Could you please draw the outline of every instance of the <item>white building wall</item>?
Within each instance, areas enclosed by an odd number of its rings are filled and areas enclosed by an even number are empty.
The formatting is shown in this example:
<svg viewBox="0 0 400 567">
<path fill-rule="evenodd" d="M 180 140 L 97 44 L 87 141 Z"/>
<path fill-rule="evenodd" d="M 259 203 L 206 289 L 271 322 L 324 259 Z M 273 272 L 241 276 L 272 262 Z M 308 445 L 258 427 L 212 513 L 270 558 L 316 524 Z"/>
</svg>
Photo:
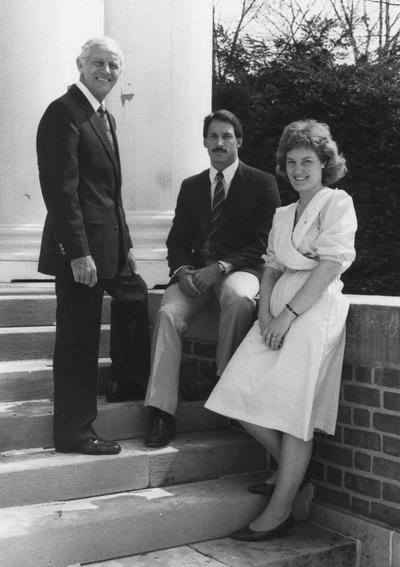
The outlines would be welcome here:
<svg viewBox="0 0 400 567">
<path fill-rule="evenodd" d="M 91 36 L 105 34 L 114 37 L 124 50 L 126 66 L 119 82 L 109 97 L 109 108 L 116 117 L 123 172 L 123 199 L 139 260 L 139 266 L 149 286 L 166 281 L 165 238 L 170 224 L 178 190 L 182 179 L 207 167 L 208 161 L 202 142 L 202 120 L 211 108 L 212 40 L 212 0 L 0 0 L 0 44 L 2 48 L 0 96 L 2 123 L 0 142 L 0 281 L 41 277 L 35 269 L 45 211 L 38 182 L 35 147 L 37 125 L 47 105 L 78 78 L 75 61 L 83 42 Z"/>
</svg>

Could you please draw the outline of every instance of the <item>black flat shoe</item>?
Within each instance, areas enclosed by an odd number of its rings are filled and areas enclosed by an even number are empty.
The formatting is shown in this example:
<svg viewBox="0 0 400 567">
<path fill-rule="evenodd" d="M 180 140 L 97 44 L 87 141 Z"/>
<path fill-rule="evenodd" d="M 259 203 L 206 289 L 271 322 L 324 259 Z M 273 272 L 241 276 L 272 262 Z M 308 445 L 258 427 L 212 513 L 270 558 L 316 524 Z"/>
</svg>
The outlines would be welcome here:
<svg viewBox="0 0 400 567">
<path fill-rule="evenodd" d="M 175 436 L 176 432 L 175 423 L 175 417 L 157 408 L 150 408 L 150 415 L 149 428 L 144 441 L 145 446 L 152 448 L 160 448 L 168 445 Z"/>
<path fill-rule="evenodd" d="M 78 453 L 92 455 L 108 455 L 117 454 L 122 450 L 119 444 L 113 441 L 108 441 L 97 438 L 89 438 L 89 439 L 68 443 L 55 444 L 55 449 L 57 452 L 68 453 Z"/>
<path fill-rule="evenodd" d="M 271 496 L 275 488 L 275 484 L 271 483 L 267 483 L 263 482 L 264 483 L 259 483 L 248 487 L 248 491 L 255 494 L 259 494 L 265 496 Z M 309 483 L 309 478 L 307 475 L 303 480 L 299 487 L 298 492 L 301 492 L 305 486 Z"/>
<path fill-rule="evenodd" d="M 256 531 L 251 529 L 247 527 L 232 534 L 231 538 L 238 541 L 253 542 L 257 542 L 266 541 L 274 538 L 283 536 L 287 533 L 294 523 L 294 518 L 291 513 L 283 522 L 274 528 L 270 530 L 262 531 Z"/>
</svg>

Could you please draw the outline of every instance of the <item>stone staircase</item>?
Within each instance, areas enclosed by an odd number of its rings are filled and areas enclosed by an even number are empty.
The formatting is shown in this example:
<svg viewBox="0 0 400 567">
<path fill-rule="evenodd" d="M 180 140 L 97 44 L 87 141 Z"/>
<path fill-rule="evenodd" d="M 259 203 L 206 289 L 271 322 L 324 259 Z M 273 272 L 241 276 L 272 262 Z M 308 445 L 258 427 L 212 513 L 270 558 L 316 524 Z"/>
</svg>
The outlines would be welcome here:
<svg viewBox="0 0 400 567">
<path fill-rule="evenodd" d="M 152 451 L 143 447 L 142 439 L 146 426 L 146 417 L 141 401 L 107 405 L 102 395 L 107 381 L 109 300 L 105 298 L 99 373 L 99 415 L 95 426 L 101 436 L 119 439 L 123 448 L 119 455 L 100 457 L 55 453 L 52 447 L 52 374 L 51 361 L 54 337 L 55 296 L 52 282 L 2 284 L 0 288 L 0 567 L 64 567 L 84 565 L 111 567 L 170 567 L 262 567 L 352 567 L 356 565 L 356 545 L 354 541 L 307 522 L 309 504 L 312 497 L 312 486 L 308 485 L 296 500 L 294 513 L 298 521 L 287 538 L 259 544 L 246 544 L 232 541 L 227 535 L 249 523 L 265 505 L 265 498 L 247 492 L 247 485 L 262 479 L 266 456 L 258 445 L 244 433 L 227 428 L 225 419 L 203 409 L 202 402 L 181 402 L 177 418 L 177 439 L 168 447 Z M 159 299 L 155 293 L 150 303 L 154 312 Z"/>
</svg>

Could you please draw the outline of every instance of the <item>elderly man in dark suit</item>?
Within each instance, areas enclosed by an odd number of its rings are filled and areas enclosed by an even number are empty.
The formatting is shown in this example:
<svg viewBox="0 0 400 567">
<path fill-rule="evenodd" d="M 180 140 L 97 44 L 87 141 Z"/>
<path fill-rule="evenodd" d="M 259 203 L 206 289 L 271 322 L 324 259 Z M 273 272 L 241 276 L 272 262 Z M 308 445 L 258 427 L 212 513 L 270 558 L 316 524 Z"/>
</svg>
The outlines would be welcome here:
<svg viewBox="0 0 400 567">
<path fill-rule="evenodd" d="M 220 376 L 230 358 L 252 324 L 255 307 L 255 298 L 259 290 L 259 280 L 263 267 L 262 255 L 266 251 L 268 234 L 276 207 L 281 204 L 275 176 L 246 165 L 238 159 L 238 152 L 243 140 L 242 126 L 236 116 L 227 110 L 219 110 L 207 116 L 204 121 L 203 134 L 204 145 L 210 157 L 211 168 L 184 180 L 179 194 L 172 227 L 167 239 L 171 284 L 164 295 L 153 334 L 152 365 L 145 403 L 150 409 L 150 426 L 144 442 L 149 447 L 166 446 L 176 433 L 174 415 L 177 407 L 182 334 L 186 331 L 197 314 L 216 295 L 220 308 L 219 334 L 217 349 L 217 376 Z"/>
<path fill-rule="evenodd" d="M 123 65 L 123 55 L 117 43 L 106 36 L 86 41 L 77 60 L 80 79 L 67 93 L 50 104 L 40 122 L 37 135 L 37 149 L 40 183 L 47 210 L 39 261 L 39 272 L 55 276 L 57 302 L 54 362 L 54 443 L 57 451 L 91 454 L 115 454 L 121 450 L 117 442 L 99 439 L 92 424 L 97 415 L 97 372 L 102 304 L 104 289 L 112 296 L 111 311 L 111 376 L 107 396 L 108 401 L 121 401 L 127 397 L 138 397 L 140 384 L 144 393 L 149 364 L 149 349 L 147 307 L 147 286 L 136 272 L 132 244 L 121 200 L 121 169 L 114 119 L 102 103 L 119 78 Z"/>
</svg>

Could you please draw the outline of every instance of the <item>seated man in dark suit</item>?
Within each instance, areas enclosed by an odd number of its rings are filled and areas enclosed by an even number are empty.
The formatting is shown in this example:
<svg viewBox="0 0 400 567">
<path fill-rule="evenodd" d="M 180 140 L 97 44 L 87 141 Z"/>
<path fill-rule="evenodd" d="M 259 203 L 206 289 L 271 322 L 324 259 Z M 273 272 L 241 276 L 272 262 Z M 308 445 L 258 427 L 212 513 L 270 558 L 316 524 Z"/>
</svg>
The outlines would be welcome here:
<svg viewBox="0 0 400 567">
<path fill-rule="evenodd" d="M 246 334 L 252 324 L 255 307 L 255 298 L 259 290 L 259 280 L 263 267 L 262 255 L 266 251 L 268 234 L 276 207 L 281 204 L 275 176 L 244 164 L 237 157 L 243 139 L 242 127 L 236 116 L 227 110 L 218 110 L 204 119 L 203 140 L 211 161 L 211 168 L 183 181 L 177 202 L 173 224 L 167 239 L 168 259 L 172 279 L 163 297 L 153 335 L 151 372 L 144 405 L 150 407 L 150 427 L 144 442 L 148 447 L 163 447 L 175 436 L 175 413 L 177 408 L 182 335 L 189 327 L 196 316 L 215 295 L 218 299 L 220 309 L 219 332 L 216 358 L 218 376 L 220 376 L 231 356 Z"/>
</svg>

